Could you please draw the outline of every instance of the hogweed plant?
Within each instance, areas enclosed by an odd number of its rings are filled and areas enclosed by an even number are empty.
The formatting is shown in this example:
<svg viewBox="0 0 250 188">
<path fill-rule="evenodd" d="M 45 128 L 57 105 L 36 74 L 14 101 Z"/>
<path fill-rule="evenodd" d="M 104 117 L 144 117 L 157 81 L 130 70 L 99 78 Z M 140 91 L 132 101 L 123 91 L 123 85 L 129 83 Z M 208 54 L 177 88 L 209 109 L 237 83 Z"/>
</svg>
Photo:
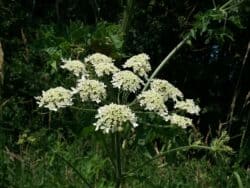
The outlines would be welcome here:
<svg viewBox="0 0 250 188">
<path fill-rule="evenodd" d="M 122 147 L 126 138 L 127 132 L 131 132 L 135 135 L 138 126 L 145 126 L 145 122 L 139 117 L 144 113 L 148 113 L 155 114 L 155 117 L 162 120 L 166 126 L 179 127 L 182 129 L 193 126 L 193 121 L 190 117 L 199 115 L 200 109 L 193 99 L 186 99 L 181 91 L 172 84 L 166 80 L 156 79 L 152 75 L 149 79 L 149 74 L 151 70 L 150 59 L 148 55 L 144 53 L 136 55 L 130 58 L 120 67 L 115 66 L 113 59 L 103 54 L 96 53 L 86 57 L 82 63 L 80 60 L 70 60 L 61 59 L 64 64 L 60 67 L 67 70 L 73 74 L 77 80 L 75 86 L 67 89 L 61 86 L 43 91 L 41 96 L 36 97 L 39 107 L 47 108 L 51 111 L 58 111 L 59 109 L 74 105 L 74 99 L 79 97 L 82 103 L 89 102 L 94 104 L 93 107 L 97 105 L 95 117 L 96 121 L 93 125 L 94 130 L 102 133 L 107 137 L 113 138 L 108 140 L 112 143 L 107 143 L 112 146 L 114 157 L 109 157 L 114 167 L 116 187 L 121 187 L 123 181 L 131 172 L 124 172 L 122 166 L 122 148 L 126 150 L 126 147 Z M 201 145 L 196 143 L 180 148 L 181 149 L 210 149 L 210 147 Z M 171 149 L 158 155 L 149 161 L 152 161 L 160 156 L 166 155 Z M 221 148 L 216 145 L 217 151 Z M 178 148 L 171 150 L 173 151 L 179 150 Z M 158 74 L 155 71 L 153 75 Z M 113 95 L 113 97 L 107 95 Z M 185 114 L 191 114 L 188 116 Z"/>
</svg>

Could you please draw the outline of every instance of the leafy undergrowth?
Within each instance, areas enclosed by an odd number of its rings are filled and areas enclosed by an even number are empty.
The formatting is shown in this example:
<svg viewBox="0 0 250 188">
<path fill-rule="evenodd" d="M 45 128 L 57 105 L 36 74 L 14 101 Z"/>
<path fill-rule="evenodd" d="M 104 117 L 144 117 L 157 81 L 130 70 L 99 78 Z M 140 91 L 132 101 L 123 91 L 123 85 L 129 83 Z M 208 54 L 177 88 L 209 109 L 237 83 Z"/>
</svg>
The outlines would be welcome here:
<svg viewBox="0 0 250 188">
<path fill-rule="evenodd" d="M 15 153 L 13 149 L 7 148 L 1 151 L 1 169 L 0 173 L 1 187 L 57 187 L 87 187 L 86 182 L 92 187 L 115 187 L 112 183 L 114 179 L 112 166 L 106 155 L 103 151 L 99 136 L 88 137 L 89 142 L 86 141 L 86 135 L 79 139 L 72 135 L 66 140 L 61 131 L 54 131 L 42 129 L 36 133 L 36 138 L 32 139 L 35 134 L 24 136 L 15 145 L 19 146 L 20 153 Z M 250 173 L 249 169 L 244 169 L 235 164 L 231 164 L 229 157 L 210 154 L 199 156 L 201 153 L 195 151 L 183 152 L 179 152 L 161 157 L 159 159 L 144 165 L 145 161 L 150 160 L 150 152 L 147 150 L 148 146 L 139 146 L 136 148 L 130 148 L 128 151 L 130 158 L 125 158 L 127 166 L 122 167 L 129 173 L 124 176 L 124 180 L 123 187 L 150 187 L 205 187 L 239 187 L 239 182 L 246 187 L 250 186 Z"/>
</svg>

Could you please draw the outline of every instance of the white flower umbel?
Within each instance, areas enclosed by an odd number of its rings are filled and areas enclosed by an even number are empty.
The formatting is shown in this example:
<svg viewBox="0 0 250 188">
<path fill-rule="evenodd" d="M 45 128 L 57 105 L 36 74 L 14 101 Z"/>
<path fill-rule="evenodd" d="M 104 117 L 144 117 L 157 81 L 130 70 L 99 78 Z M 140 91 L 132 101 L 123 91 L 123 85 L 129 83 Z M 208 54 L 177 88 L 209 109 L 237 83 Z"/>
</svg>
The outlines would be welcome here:
<svg viewBox="0 0 250 188">
<path fill-rule="evenodd" d="M 177 101 L 174 107 L 175 109 L 179 109 L 184 110 L 189 113 L 192 114 L 194 114 L 199 115 L 200 109 L 200 107 L 194 103 L 193 99 L 187 99 L 184 101 Z"/>
<path fill-rule="evenodd" d="M 123 66 L 123 68 L 132 68 L 134 73 L 135 73 L 142 77 L 147 78 L 148 76 L 147 74 L 150 70 L 151 72 L 151 66 L 149 62 L 149 58 L 150 59 L 148 55 L 144 53 L 140 53 L 142 54 L 136 55 L 128 59 Z"/>
<path fill-rule="evenodd" d="M 177 125 L 178 126 L 184 129 L 188 127 L 188 126 L 192 126 L 193 125 L 192 120 L 192 119 L 182 116 L 179 115 L 174 113 L 175 114 L 170 115 L 169 119 L 171 124 Z"/>
<path fill-rule="evenodd" d="M 156 113 L 162 117 L 165 121 L 168 121 L 168 111 L 166 106 L 164 103 L 164 99 L 162 95 L 157 92 L 152 90 L 148 90 L 143 92 L 137 97 L 139 101 L 141 107 L 144 107 L 146 111 L 147 110 L 152 111 Z"/>
<path fill-rule="evenodd" d="M 165 80 L 157 79 L 153 79 L 153 80 L 150 85 L 150 88 L 155 91 L 159 93 L 163 96 L 165 101 L 169 99 L 170 98 L 174 100 L 174 101 L 178 101 L 178 97 L 181 98 L 183 98 L 183 95 L 181 91 L 177 88 L 172 85 L 172 84 Z"/>
<path fill-rule="evenodd" d="M 93 66 L 95 70 L 96 75 L 99 77 L 101 77 L 105 75 L 110 75 L 115 73 L 119 71 L 119 70 L 113 63 L 103 62 L 99 62 L 101 63 L 93 64 Z"/>
<path fill-rule="evenodd" d="M 80 97 L 83 103 L 84 102 L 89 101 L 89 100 L 94 102 L 99 103 L 106 98 L 106 86 L 105 84 L 101 82 L 96 80 L 84 79 L 80 79 L 79 81 L 78 79 L 77 87 L 75 88 L 73 88 L 73 93 L 79 93 Z"/>
<path fill-rule="evenodd" d="M 135 92 L 142 87 L 140 86 L 144 84 L 144 83 L 139 77 L 132 72 L 127 70 L 122 71 L 118 72 L 113 75 L 112 80 L 111 82 L 114 88 L 118 88 L 124 91 L 127 91 L 135 93 Z"/>
<path fill-rule="evenodd" d="M 84 64 L 81 61 L 77 60 L 70 60 L 70 59 L 68 60 L 62 59 L 62 62 L 65 64 L 60 66 L 62 67 L 60 68 L 65 69 L 71 72 L 76 76 L 85 75 L 86 77 L 87 73 L 86 68 Z"/>
<path fill-rule="evenodd" d="M 88 63 L 88 62 L 92 64 L 93 65 L 95 65 L 101 63 L 112 63 L 114 60 L 111 58 L 103 54 L 99 53 L 95 53 L 91 55 L 90 55 L 83 60 L 87 63 Z"/>
<path fill-rule="evenodd" d="M 94 123 L 95 128 L 96 126 L 95 130 L 102 130 L 102 131 L 104 134 L 109 133 L 119 132 L 123 130 L 124 128 L 124 124 L 128 122 L 132 124 L 133 127 L 137 127 L 138 125 L 136 122 L 137 119 L 135 115 L 128 106 L 124 105 L 120 105 L 112 103 L 111 104 L 103 106 L 98 109 L 98 113 L 96 116 L 97 121 L 98 122 Z"/>
<path fill-rule="evenodd" d="M 35 97 L 38 101 L 36 102 L 40 105 L 38 106 L 41 107 L 47 108 L 52 111 L 56 111 L 60 108 L 64 108 L 64 107 L 73 105 L 72 100 L 72 95 L 71 91 L 66 89 L 62 87 L 55 87 L 57 88 L 52 88 L 46 91 L 42 91 L 42 96 Z"/>
</svg>

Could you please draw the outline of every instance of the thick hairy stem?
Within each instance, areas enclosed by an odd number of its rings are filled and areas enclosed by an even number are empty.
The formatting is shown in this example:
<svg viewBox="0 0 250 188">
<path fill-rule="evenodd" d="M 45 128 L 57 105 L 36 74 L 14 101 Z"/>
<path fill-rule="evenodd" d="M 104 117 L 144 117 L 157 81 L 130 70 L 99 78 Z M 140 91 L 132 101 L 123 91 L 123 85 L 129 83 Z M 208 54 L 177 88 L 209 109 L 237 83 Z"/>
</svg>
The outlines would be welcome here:
<svg viewBox="0 0 250 188">
<path fill-rule="evenodd" d="M 122 173 L 121 164 L 121 160 L 120 145 L 120 137 L 118 132 L 116 132 L 115 135 L 115 144 L 116 160 L 116 188 L 119 188 L 121 184 Z"/>
<path fill-rule="evenodd" d="M 102 142 L 107 153 L 111 163 L 112 163 L 112 164 L 115 172 L 116 168 L 116 162 L 114 161 L 114 157 L 112 155 L 112 150 L 109 149 L 111 148 L 109 148 L 107 143 L 104 137 L 102 136 L 101 135 Z"/>
</svg>

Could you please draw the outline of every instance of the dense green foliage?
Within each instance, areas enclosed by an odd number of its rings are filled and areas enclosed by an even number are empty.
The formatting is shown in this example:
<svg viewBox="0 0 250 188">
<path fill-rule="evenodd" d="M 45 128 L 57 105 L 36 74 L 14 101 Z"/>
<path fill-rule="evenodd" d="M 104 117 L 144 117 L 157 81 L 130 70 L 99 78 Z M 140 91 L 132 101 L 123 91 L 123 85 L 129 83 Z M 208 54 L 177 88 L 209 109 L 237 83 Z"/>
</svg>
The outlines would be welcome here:
<svg viewBox="0 0 250 188">
<path fill-rule="evenodd" d="M 249 106 L 250 96 L 249 58 L 250 36 L 250 2 L 246 0 L 195 1 L 189 0 L 166 1 L 162 0 L 137 1 L 133 0 L 122 1 L 112 0 L 57 0 L 53 1 L 45 0 L 0 0 L 0 40 L 4 54 L 4 78 L 0 84 L 0 187 L 87 187 L 86 180 L 93 187 L 114 187 L 116 178 L 109 157 L 110 153 L 103 149 L 103 135 L 94 131 L 93 124 L 95 113 L 81 110 L 81 105 L 65 109 L 56 113 L 43 109 L 38 109 L 34 96 L 40 95 L 41 91 L 60 85 L 70 88 L 76 79 L 58 68 L 61 63 L 61 58 L 84 59 L 89 53 L 100 52 L 117 60 L 117 64 L 121 64 L 132 55 L 144 52 L 151 56 L 151 63 L 155 69 L 169 52 L 184 38 L 185 42 L 162 69 L 158 76 L 170 81 L 180 88 L 187 97 L 196 99 L 202 109 L 200 116 L 195 119 L 195 127 L 182 130 L 161 126 L 159 122 L 146 115 L 143 120 L 148 123 L 136 129 L 136 135 L 130 135 L 126 147 L 123 151 L 126 174 L 123 181 L 123 187 L 233 187 L 250 186 L 250 149 L 249 130 L 250 111 Z M 225 130 L 229 135 L 228 147 L 233 148 L 233 152 L 221 152 L 214 150 L 202 150 L 194 148 L 175 150 L 173 148 L 181 148 L 198 141 L 211 148 L 223 135 Z M 155 160 L 149 161 L 163 153 L 164 154 Z"/>
</svg>

